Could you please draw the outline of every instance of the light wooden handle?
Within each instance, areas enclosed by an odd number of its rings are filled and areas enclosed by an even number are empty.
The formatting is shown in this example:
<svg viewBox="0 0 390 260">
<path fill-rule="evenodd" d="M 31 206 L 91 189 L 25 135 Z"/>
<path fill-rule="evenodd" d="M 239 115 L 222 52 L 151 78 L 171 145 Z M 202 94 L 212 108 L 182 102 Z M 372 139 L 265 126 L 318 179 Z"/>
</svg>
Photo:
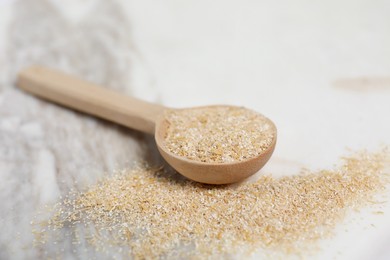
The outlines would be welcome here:
<svg viewBox="0 0 390 260">
<path fill-rule="evenodd" d="M 26 91 L 42 98 L 74 109 L 83 112 L 147 133 L 154 134 L 156 118 L 162 113 L 165 108 L 160 105 L 150 103 L 127 96 L 93 84 L 55 70 L 37 66 L 33 66 L 24 70 L 19 73 L 17 81 L 17 86 Z"/>
</svg>

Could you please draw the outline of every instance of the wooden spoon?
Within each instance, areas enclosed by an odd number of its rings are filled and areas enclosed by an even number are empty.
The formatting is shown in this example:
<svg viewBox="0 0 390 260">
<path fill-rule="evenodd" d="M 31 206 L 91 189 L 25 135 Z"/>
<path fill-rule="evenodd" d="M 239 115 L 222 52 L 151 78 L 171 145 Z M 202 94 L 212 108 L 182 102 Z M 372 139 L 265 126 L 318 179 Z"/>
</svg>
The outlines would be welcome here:
<svg viewBox="0 0 390 260">
<path fill-rule="evenodd" d="M 255 173 L 264 166 L 271 156 L 274 150 L 276 142 L 276 128 L 272 121 L 268 119 L 275 132 L 275 137 L 271 145 L 262 153 L 256 157 L 247 160 L 231 163 L 205 163 L 192 160 L 176 155 L 167 150 L 164 144 L 164 139 L 168 124 L 167 120 L 164 117 L 164 110 L 169 109 L 163 106 L 139 100 L 110 90 L 79 79 L 55 70 L 37 66 L 33 66 L 22 71 L 18 74 L 17 86 L 26 91 L 42 98 L 74 109 L 83 112 L 150 134 L 154 134 L 158 149 L 165 160 L 175 169 L 180 173 L 188 178 L 199 182 L 211 184 L 225 184 L 237 182 L 244 179 Z"/>
</svg>

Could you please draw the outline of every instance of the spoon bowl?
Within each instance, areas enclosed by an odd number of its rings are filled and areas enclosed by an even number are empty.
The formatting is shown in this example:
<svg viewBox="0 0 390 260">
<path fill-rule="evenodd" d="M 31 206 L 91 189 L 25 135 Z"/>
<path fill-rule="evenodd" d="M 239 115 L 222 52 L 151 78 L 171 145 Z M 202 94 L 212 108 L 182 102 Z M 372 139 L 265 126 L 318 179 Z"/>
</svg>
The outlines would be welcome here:
<svg viewBox="0 0 390 260">
<path fill-rule="evenodd" d="M 165 143 L 165 138 L 168 127 L 168 122 L 165 117 L 161 116 L 156 122 L 155 139 L 159 152 L 168 164 L 172 166 L 176 171 L 188 178 L 195 181 L 210 184 L 226 184 L 238 182 L 258 172 L 269 160 L 274 150 L 276 143 L 276 127 L 272 121 L 267 118 L 267 122 L 275 132 L 271 145 L 267 149 L 257 156 L 243 161 L 224 163 L 209 163 L 196 161 L 174 154 L 167 149 Z"/>
<path fill-rule="evenodd" d="M 237 182 L 242 180 L 257 172 L 264 166 L 271 156 L 275 148 L 277 131 L 273 122 L 269 119 L 265 118 L 266 122 L 273 129 L 274 136 L 270 145 L 263 152 L 256 156 L 242 161 L 223 163 L 211 163 L 192 160 L 174 154 L 167 149 L 165 143 L 165 138 L 169 124 L 164 112 L 169 108 L 163 106 L 139 100 L 93 84 L 55 70 L 50 69 L 38 66 L 34 66 L 24 70 L 19 73 L 17 81 L 17 86 L 28 92 L 46 100 L 86 113 L 150 134 L 154 134 L 156 143 L 159 151 L 162 156 L 177 172 L 194 181 L 211 184 L 225 184 Z"/>
</svg>

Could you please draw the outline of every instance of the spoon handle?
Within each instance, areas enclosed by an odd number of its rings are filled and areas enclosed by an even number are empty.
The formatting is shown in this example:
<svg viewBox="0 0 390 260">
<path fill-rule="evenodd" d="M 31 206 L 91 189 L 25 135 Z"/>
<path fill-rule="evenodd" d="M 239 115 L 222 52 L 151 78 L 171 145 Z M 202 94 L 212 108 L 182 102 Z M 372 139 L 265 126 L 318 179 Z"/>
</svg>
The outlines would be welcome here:
<svg viewBox="0 0 390 260">
<path fill-rule="evenodd" d="M 33 66 L 19 72 L 17 82 L 17 86 L 26 91 L 39 97 L 79 111 L 83 112 L 150 134 L 154 134 L 156 118 L 161 115 L 165 108 L 160 105 L 147 102 L 133 98 L 77 78 L 55 70 L 37 66 Z"/>
</svg>

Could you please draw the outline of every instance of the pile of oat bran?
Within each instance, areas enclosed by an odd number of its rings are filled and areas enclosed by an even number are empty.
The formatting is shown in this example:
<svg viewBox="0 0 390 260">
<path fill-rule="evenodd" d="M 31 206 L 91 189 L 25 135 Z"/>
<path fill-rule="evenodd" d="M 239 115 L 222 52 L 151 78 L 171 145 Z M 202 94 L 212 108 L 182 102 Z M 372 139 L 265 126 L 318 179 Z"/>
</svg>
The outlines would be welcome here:
<svg viewBox="0 0 390 260">
<path fill-rule="evenodd" d="M 52 240 L 56 238 L 55 233 L 66 227 L 72 229 L 73 243 L 79 243 L 77 234 L 82 229 L 89 244 L 101 251 L 108 247 L 119 246 L 125 255 L 134 257 L 135 259 L 167 257 L 192 257 L 196 258 L 213 257 L 234 253 L 247 254 L 259 249 L 274 249 L 281 252 L 296 254 L 332 233 L 336 224 L 341 222 L 350 209 L 357 209 L 375 202 L 375 195 L 384 190 L 389 176 L 383 172 L 385 165 L 389 163 L 389 152 L 381 152 L 373 154 L 362 152 L 343 159 L 343 163 L 338 169 L 304 173 L 276 179 L 270 176 L 262 176 L 258 181 L 237 186 L 217 186 L 205 185 L 182 179 L 176 180 L 161 168 L 157 169 L 141 166 L 135 169 L 117 172 L 114 176 L 106 178 L 82 192 L 74 192 L 54 207 L 54 216 L 35 233 L 39 236 L 38 244 L 43 243 L 43 238 Z"/>
</svg>

